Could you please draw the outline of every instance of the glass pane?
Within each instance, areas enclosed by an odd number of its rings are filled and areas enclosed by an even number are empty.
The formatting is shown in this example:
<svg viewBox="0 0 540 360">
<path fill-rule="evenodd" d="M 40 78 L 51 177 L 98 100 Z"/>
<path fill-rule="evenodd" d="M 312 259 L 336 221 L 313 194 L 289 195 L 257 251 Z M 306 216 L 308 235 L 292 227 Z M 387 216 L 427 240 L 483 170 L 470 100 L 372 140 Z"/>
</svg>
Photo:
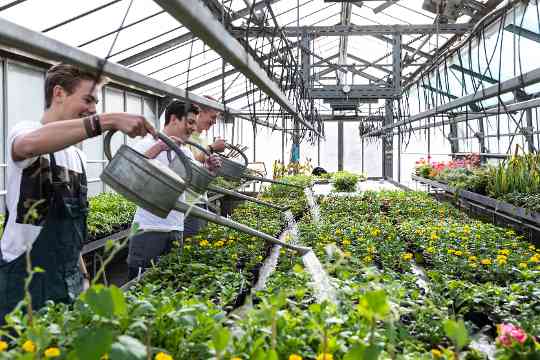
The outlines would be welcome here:
<svg viewBox="0 0 540 360">
<path fill-rule="evenodd" d="M 8 134 L 14 125 L 22 121 L 32 121 L 36 122 L 41 120 L 45 106 L 44 95 L 44 72 L 33 67 L 13 62 L 8 62 L 7 91 L 7 122 Z"/>
<path fill-rule="evenodd" d="M 344 145 L 343 162 L 344 170 L 350 171 L 352 172 L 361 173 L 363 169 L 363 160 L 365 165 L 365 160 L 362 155 L 362 141 L 359 135 L 359 122 L 347 121 L 343 123 L 343 133 Z"/>
<path fill-rule="evenodd" d="M 330 172 L 334 172 L 338 170 L 338 142 L 337 144 L 338 136 L 338 123 L 334 121 L 330 122 L 325 122 L 325 132 L 326 140 L 321 140 L 320 159 L 320 164 L 326 171 Z"/>
</svg>

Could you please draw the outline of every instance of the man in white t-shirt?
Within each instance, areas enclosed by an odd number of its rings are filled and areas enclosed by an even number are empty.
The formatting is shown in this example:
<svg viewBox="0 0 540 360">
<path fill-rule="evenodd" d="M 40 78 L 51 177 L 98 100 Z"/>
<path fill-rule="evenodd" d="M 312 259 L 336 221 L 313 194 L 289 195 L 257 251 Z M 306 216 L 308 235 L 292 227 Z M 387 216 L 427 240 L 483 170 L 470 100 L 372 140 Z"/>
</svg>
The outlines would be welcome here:
<svg viewBox="0 0 540 360">
<path fill-rule="evenodd" d="M 197 120 L 196 130 L 191 135 L 190 140 L 195 143 L 201 145 L 211 152 L 223 152 L 225 149 L 225 141 L 222 139 L 217 139 L 210 145 L 203 133 L 208 131 L 211 127 L 215 125 L 220 114 L 220 112 L 214 109 L 203 106 Z M 192 236 L 198 233 L 202 227 L 206 226 L 206 221 L 189 215 L 185 220 L 185 235 L 188 237 Z M 208 200 L 206 192 L 201 196 L 187 194 L 187 202 L 208 210 L 207 202 Z M 207 157 L 206 154 L 196 147 L 191 145 L 189 145 L 190 150 L 192 151 L 196 160 L 202 163 L 206 161 Z M 215 99 L 209 96 L 204 96 L 211 100 L 216 101 Z"/>
<path fill-rule="evenodd" d="M 139 207 L 135 214 L 133 223 L 138 225 L 139 232 L 130 238 L 128 258 L 128 276 L 130 280 L 138 276 L 162 255 L 169 252 L 174 241 L 182 242 L 184 226 L 184 213 L 172 210 L 166 218 L 161 218 Z M 165 125 L 163 131 L 166 135 L 183 144 L 196 129 L 196 124 L 199 108 L 193 104 L 189 106 L 180 101 L 173 101 L 167 108 L 165 114 Z M 165 164 L 169 165 L 169 158 L 167 154 L 169 147 L 161 140 L 157 141 L 151 137 L 147 137 L 135 144 L 134 149 L 150 158 L 154 158 Z M 213 155 L 204 160 L 203 165 L 213 172 L 221 164 L 218 156 Z M 193 159 L 193 153 L 183 145 L 182 150 L 189 158 Z M 179 199 L 184 200 L 186 195 L 182 194 Z"/>
<path fill-rule="evenodd" d="M 106 130 L 119 130 L 132 137 L 155 133 L 154 127 L 141 116 L 122 113 L 111 113 L 96 115 L 97 92 L 103 82 L 95 74 L 70 65 L 62 64 L 50 68 L 46 75 L 45 84 L 46 109 L 40 121 L 18 123 L 10 132 L 8 136 L 6 219 L 3 235 L 0 241 L 0 325 L 24 296 L 24 285 L 27 274 L 26 251 L 30 250 L 31 267 L 39 267 L 45 271 L 34 274 L 29 288 L 34 309 L 39 309 L 48 300 L 70 303 L 84 287 L 88 287 L 88 277 L 80 252 L 87 235 L 86 221 L 87 205 L 86 157 L 75 145 L 88 138 L 97 136 Z"/>
</svg>

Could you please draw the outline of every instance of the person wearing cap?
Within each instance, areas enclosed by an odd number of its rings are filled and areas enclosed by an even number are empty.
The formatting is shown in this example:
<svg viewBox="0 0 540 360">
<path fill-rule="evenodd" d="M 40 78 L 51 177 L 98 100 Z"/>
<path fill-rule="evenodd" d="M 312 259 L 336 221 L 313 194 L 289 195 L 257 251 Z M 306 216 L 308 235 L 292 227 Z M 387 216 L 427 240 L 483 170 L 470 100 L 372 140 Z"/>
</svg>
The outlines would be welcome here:
<svg viewBox="0 0 540 360">
<path fill-rule="evenodd" d="M 174 241 L 183 242 L 184 214 L 173 209 L 166 218 L 160 218 L 139 207 L 136 211 L 133 222 L 138 225 L 138 232 L 130 238 L 128 257 L 128 276 L 130 280 L 140 275 L 163 255 L 170 251 Z M 167 108 L 165 112 L 165 125 L 162 132 L 180 144 L 185 143 L 197 128 L 197 121 L 200 111 L 196 105 L 188 105 L 180 101 L 173 101 Z M 148 136 L 137 143 L 133 148 L 149 158 L 156 159 L 168 166 L 170 160 L 167 152 L 170 148 L 162 141 Z M 220 165 L 219 157 L 215 155 L 205 158 L 202 166 L 214 172 Z M 194 159 L 193 154 L 188 147 L 182 145 L 181 149 L 187 157 Z M 185 201 L 185 193 L 178 198 Z"/>
<path fill-rule="evenodd" d="M 207 140 L 203 133 L 208 131 L 211 127 L 215 125 L 220 114 L 220 112 L 209 107 L 201 106 L 201 111 L 197 120 L 196 129 L 192 134 L 189 140 L 203 146 L 210 152 L 223 152 L 225 149 L 225 141 L 222 139 L 216 139 L 211 145 Z M 192 216 L 187 216 L 184 222 L 184 236 L 189 237 L 198 233 L 202 227 L 206 226 L 206 221 Z M 188 203 L 193 204 L 204 209 L 208 209 L 207 203 L 208 199 L 206 193 L 199 196 L 188 194 L 186 199 Z M 197 161 L 203 163 L 207 160 L 207 155 L 195 146 L 190 145 L 189 147 Z M 210 100 L 217 101 L 209 96 L 204 96 Z"/>
<path fill-rule="evenodd" d="M 87 193 L 86 155 L 74 145 L 108 130 L 118 130 L 132 137 L 156 134 L 152 125 L 141 116 L 123 113 L 108 113 L 96 115 L 97 93 L 105 81 L 92 72 L 67 64 L 59 64 L 47 71 L 45 81 L 45 98 L 46 108 L 40 121 L 27 121 L 16 124 L 9 133 L 8 138 L 6 215 L 4 230 L 0 243 L 0 324 L 4 321 L 5 315 L 12 311 L 23 298 L 28 265 L 33 268 L 40 267 L 43 271 L 34 273 L 29 288 L 33 309 L 39 309 L 48 301 L 70 303 L 90 283 L 81 255 L 81 249 L 87 238 L 86 218 L 88 210 Z M 31 264 L 27 264 L 28 251 Z"/>
</svg>

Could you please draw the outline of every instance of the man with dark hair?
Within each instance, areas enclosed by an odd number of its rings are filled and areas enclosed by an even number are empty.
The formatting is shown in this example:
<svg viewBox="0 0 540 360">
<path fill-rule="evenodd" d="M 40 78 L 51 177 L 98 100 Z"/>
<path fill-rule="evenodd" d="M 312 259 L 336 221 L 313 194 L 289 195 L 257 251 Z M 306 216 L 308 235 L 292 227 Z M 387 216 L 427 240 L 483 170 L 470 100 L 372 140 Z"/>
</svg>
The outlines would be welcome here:
<svg viewBox="0 0 540 360">
<path fill-rule="evenodd" d="M 191 136 L 190 140 L 206 148 L 211 152 L 223 152 L 225 149 L 225 141 L 222 139 L 214 139 L 214 141 L 211 145 L 203 136 L 202 133 L 209 130 L 213 126 L 215 125 L 220 114 L 220 112 L 209 107 L 203 106 L 200 108 L 202 109 L 197 121 L 197 127 Z M 206 221 L 189 215 L 185 220 L 185 237 L 192 236 L 198 233 L 200 229 L 206 225 Z M 207 204 L 207 196 L 205 192 L 202 196 L 193 196 L 188 194 L 187 199 L 188 202 L 204 209 L 208 209 Z M 188 146 L 193 153 L 195 159 L 200 162 L 206 161 L 207 156 L 200 150 L 193 146 Z M 215 99 L 207 95 L 205 97 L 211 100 L 216 101 Z"/>
<path fill-rule="evenodd" d="M 184 227 L 184 213 L 172 210 L 166 218 L 160 218 L 141 208 L 138 208 L 134 217 L 133 223 L 138 225 L 140 231 L 130 238 L 128 261 L 128 276 L 130 280 L 139 275 L 162 255 L 170 251 L 173 242 L 177 241 L 182 242 Z M 166 108 L 164 133 L 179 143 L 185 143 L 196 129 L 197 117 L 199 113 L 199 107 L 192 105 L 188 107 L 184 102 L 174 101 Z M 169 165 L 169 159 L 167 155 L 168 146 L 160 140 L 156 141 L 151 137 L 146 137 L 135 145 L 135 149 L 150 158 L 156 159 L 165 164 Z M 221 165 L 219 158 L 214 155 L 206 159 L 203 164 L 207 168 L 212 171 Z M 193 160 L 193 153 L 186 147 L 182 147 L 183 152 Z M 182 194 L 179 199 L 184 200 L 186 195 Z"/>
<path fill-rule="evenodd" d="M 87 235 L 86 220 L 87 200 L 86 158 L 83 152 L 73 145 L 109 130 L 119 130 L 132 137 L 155 133 L 154 127 L 141 116 L 122 113 L 109 113 L 96 115 L 97 93 L 101 80 L 96 81 L 96 75 L 73 66 L 63 64 L 52 67 L 46 74 L 45 86 L 47 107 L 40 122 L 22 122 L 15 125 L 8 135 L 7 184 L 6 208 L 7 212 L 3 236 L 0 242 L 0 324 L 4 318 L 24 297 L 24 285 L 27 274 L 26 252 L 29 252 L 32 267 L 40 267 L 44 272 L 35 273 L 29 288 L 34 309 L 39 309 L 48 300 L 70 303 L 88 283 L 88 276 L 80 252 Z"/>
</svg>

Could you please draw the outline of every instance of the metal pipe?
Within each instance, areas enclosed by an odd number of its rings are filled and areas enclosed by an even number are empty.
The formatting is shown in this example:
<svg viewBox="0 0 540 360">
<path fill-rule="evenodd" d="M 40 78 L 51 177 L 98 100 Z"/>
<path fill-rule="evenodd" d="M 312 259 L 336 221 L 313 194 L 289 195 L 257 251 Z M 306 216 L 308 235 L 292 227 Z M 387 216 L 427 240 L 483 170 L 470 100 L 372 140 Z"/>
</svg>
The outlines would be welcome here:
<svg viewBox="0 0 540 360">
<path fill-rule="evenodd" d="M 311 248 L 293 245 L 283 242 L 278 239 L 249 227 L 205 210 L 195 206 L 191 206 L 182 201 L 178 200 L 174 209 L 184 213 L 202 219 L 224 226 L 231 228 L 281 246 L 298 252 L 302 256 L 313 250 Z"/>
<path fill-rule="evenodd" d="M 430 117 L 442 112 L 447 112 L 456 108 L 462 107 L 483 100 L 512 91 L 516 89 L 540 82 L 540 68 L 533 69 L 534 70 L 486 88 L 473 94 L 462 97 L 451 101 L 445 104 L 438 106 L 434 109 L 427 110 L 416 115 L 412 116 L 408 119 L 397 122 L 391 125 L 386 126 L 381 129 L 373 131 L 365 135 L 366 137 L 379 135 L 388 130 Z"/>
<path fill-rule="evenodd" d="M 240 199 L 256 203 L 261 205 L 270 207 L 276 209 L 280 211 L 285 211 L 289 209 L 289 207 L 283 207 L 267 202 L 258 199 L 232 190 L 227 189 L 214 185 L 209 185 L 207 188 L 208 190 Z"/>
</svg>

